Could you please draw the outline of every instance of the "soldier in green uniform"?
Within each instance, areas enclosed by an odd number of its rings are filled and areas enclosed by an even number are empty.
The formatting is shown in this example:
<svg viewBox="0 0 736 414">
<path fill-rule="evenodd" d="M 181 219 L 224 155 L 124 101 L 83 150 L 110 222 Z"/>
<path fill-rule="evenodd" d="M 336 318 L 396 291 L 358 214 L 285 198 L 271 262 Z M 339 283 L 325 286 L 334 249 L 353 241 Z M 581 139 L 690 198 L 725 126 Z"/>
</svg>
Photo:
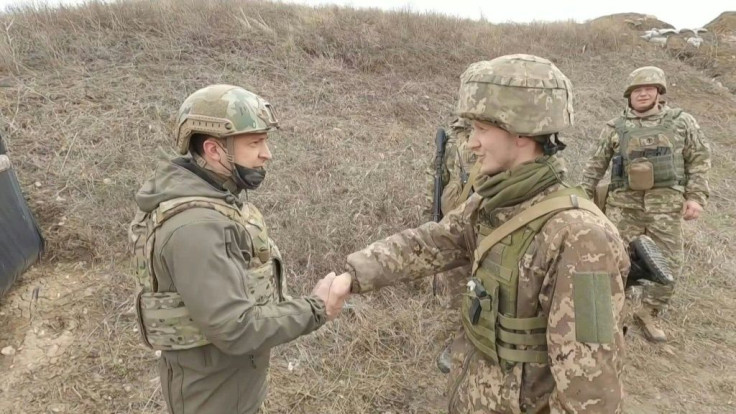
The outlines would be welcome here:
<svg viewBox="0 0 736 414">
<path fill-rule="evenodd" d="M 159 370 L 164 399 L 171 414 L 229 413 L 250 414 L 260 412 L 266 396 L 270 349 L 316 330 L 336 315 L 336 308 L 325 308 L 334 274 L 320 280 L 311 295 L 292 299 L 286 294 L 281 256 L 268 231 L 262 215 L 254 205 L 238 198 L 240 191 L 257 189 L 265 175 L 264 165 L 272 156 L 267 144 L 268 132 L 278 125 L 272 107 L 262 98 L 244 89 L 228 85 L 212 85 L 195 92 L 186 99 L 179 110 L 176 137 L 177 150 L 183 157 L 161 161 L 154 176 L 144 184 L 134 197 L 139 209 L 130 227 L 130 237 L 135 256 L 139 292 L 136 303 L 140 330 L 146 345 L 161 352 Z"/>
<path fill-rule="evenodd" d="M 599 143 L 583 172 L 583 187 L 592 198 L 599 183 L 611 164 L 611 183 L 607 187 L 607 195 L 598 198 L 605 199 L 605 212 L 619 230 L 623 239 L 628 243 L 640 235 L 649 235 L 663 253 L 671 271 L 676 275 L 681 271 L 683 259 L 683 239 L 682 220 L 696 220 L 701 214 L 709 196 L 708 173 L 711 163 L 710 150 L 703 133 L 693 116 L 679 109 L 666 106 L 661 98 L 666 93 L 667 85 L 664 72 L 660 68 L 649 66 L 636 69 L 630 74 L 624 95 L 629 104 L 621 115 L 608 122 L 601 133 Z M 653 283 L 643 285 L 643 306 L 634 313 L 648 339 L 655 342 L 666 341 L 665 332 L 657 325 L 655 317 L 665 309 L 673 294 L 674 284 L 667 287 Z"/>
</svg>

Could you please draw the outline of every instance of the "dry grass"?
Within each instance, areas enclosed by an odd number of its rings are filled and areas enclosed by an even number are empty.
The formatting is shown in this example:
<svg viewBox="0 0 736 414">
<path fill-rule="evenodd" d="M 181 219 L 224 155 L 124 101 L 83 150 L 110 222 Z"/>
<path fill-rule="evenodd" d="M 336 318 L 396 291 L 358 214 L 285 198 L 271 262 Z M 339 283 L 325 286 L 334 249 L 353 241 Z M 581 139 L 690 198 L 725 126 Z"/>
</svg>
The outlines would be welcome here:
<svg viewBox="0 0 736 414">
<path fill-rule="evenodd" d="M 494 25 L 431 15 L 291 6 L 258 2 L 214 1 L 138 1 L 55 10 L 20 10 L 0 17 L 0 102 L 3 130 L 24 187 L 51 243 L 45 263 L 27 275 L 0 307 L 1 345 L 28 343 L 29 331 L 57 341 L 68 330 L 76 337 L 58 362 L 49 356 L 43 369 L 24 369 L 20 359 L 0 358 L 0 369 L 9 374 L 0 379 L 0 412 L 46 412 L 53 407 L 76 413 L 163 413 L 152 353 L 140 347 L 130 313 L 132 281 L 127 274 L 125 228 L 133 213 L 132 194 L 154 168 L 157 147 L 171 147 L 171 122 L 180 102 L 192 91 L 209 83 L 232 82 L 262 94 L 275 104 L 284 128 L 271 140 L 274 157 L 264 188 L 250 195 L 266 216 L 273 235 L 287 259 L 292 290 L 306 293 L 319 276 L 343 266 L 345 255 L 371 241 L 428 219 L 425 193 L 434 129 L 450 119 L 460 73 L 472 62 L 508 53 L 529 52 L 553 59 L 576 84 L 576 127 L 566 135 L 568 167 L 576 180 L 604 122 L 622 110 L 621 85 L 627 73 L 639 66 L 656 63 L 671 75 L 670 101 L 689 110 L 700 122 L 714 146 L 713 199 L 706 218 L 688 228 L 688 263 L 667 328 L 674 338 L 668 347 L 651 347 L 632 333 L 627 382 L 633 412 L 725 412 L 736 387 L 732 366 L 736 360 L 734 281 L 729 270 L 736 267 L 733 237 L 736 190 L 727 178 L 735 168 L 730 140 L 736 135 L 735 99 L 707 82 L 699 72 L 611 23 L 573 24 Z M 443 413 L 444 378 L 434 367 L 434 357 L 453 328 L 450 315 L 434 300 L 423 282 L 355 299 L 355 311 L 316 333 L 275 351 L 269 405 L 276 413 Z M 30 292 L 38 286 L 49 295 L 35 302 Z"/>
</svg>

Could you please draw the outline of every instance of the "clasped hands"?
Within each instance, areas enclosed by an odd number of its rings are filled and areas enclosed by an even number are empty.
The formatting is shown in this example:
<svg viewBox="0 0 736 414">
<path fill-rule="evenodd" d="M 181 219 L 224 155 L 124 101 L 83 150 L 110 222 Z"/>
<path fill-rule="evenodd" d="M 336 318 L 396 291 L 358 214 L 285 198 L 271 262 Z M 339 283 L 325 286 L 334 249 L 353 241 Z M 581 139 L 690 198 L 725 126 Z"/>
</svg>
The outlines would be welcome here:
<svg viewBox="0 0 736 414">
<path fill-rule="evenodd" d="M 332 320 L 339 315 L 347 298 L 350 294 L 352 276 L 347 272 L 338 276 L 333 272 L 331 272 L 317 283 L 312 292 L 313 295 L 318 297 L 325 303 L 327 319 Z"/>
</svg>

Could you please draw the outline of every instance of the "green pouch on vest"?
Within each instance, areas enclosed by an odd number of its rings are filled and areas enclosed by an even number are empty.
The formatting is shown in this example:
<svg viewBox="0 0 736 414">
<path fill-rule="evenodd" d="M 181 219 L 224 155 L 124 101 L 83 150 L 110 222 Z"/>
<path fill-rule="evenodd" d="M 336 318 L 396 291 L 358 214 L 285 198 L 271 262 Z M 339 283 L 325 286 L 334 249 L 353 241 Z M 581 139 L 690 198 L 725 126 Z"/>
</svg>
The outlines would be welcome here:
<svg viewBox="0 0 736 414">
<path fill-rule="evenodd" d="M 668 186 L 672 186 L 678 184 L 675 162 L 675 158 L 672 153 L 647 158 L 652 163 L 654 174 L 654 179 L 655 187 Z M 682 175 L 684 175 L 684 171 L 682 171 Z"/>
<path fill-rule="evenodd" d="M 487 292 L 486 296 L 480 298 L 472 291 L 465 294 L 463 299 L 465 302 L 463 309 L 469 310 L 462 315 L 462 319 L 468 333 L 468 337 L 478 350 L 489 359 L 498 363 L 498 357 L 496 349 L 496 336 L 499 300 L 498 296 L 499 292 L 499 286 L 494 280 L 482 288 Z M 474 301 L 478 303 L 475 307 L 473 304 Z"/>
<path fill-rule="evenodd" d="M 610 280 L 610 275 L 606 273 L 574 273 L 573 278 L 573 293 L 576 333 L 576 340 L 580 342 L 605 344 L 613 342 L 614 323 L 613 316 L 613 307 Z"/>
<path fill-rule="evenodd" d="M 627 168 L 627 172 L 629 185 L 629 188 L 633 190 L 649 190 L 653 188 L 654 184 L 654 169 L 652 164 L 647 158 L 638 158 L 631 161 Z"/>
</svg>

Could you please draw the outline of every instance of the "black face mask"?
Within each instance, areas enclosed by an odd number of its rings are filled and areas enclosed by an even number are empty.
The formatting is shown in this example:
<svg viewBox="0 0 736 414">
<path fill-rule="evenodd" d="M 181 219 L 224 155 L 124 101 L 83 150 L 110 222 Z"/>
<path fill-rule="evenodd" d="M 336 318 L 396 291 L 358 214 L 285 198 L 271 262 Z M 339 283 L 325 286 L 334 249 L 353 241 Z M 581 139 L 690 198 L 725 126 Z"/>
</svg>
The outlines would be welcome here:
<svg viewBox="0 0 736 414">
<path fill-rule="evenodd" d="M 233 163 L 234 167 L 232 170 L 231 175 L 238 189 L 243 190 L 255 190 L 260 186 L 266 175 L 266 171 L 264 167 L 254 168 L 249 168 Z"/>
<path fill-rule="evenodd" d="M 264 167 L 255 168 L 251 168 L 240 165 L 234 162 L 231 163 L 231 168 L 229 168 L 219 161 L 220 164 L 231 171 L 231 178 L 239 191 L 246 190 L 255 190 L 260 186 L 266 175 L 266 171 Z M 226 155 L 228 151 L 220 145 L 220 147 Z"/>
</svg>

